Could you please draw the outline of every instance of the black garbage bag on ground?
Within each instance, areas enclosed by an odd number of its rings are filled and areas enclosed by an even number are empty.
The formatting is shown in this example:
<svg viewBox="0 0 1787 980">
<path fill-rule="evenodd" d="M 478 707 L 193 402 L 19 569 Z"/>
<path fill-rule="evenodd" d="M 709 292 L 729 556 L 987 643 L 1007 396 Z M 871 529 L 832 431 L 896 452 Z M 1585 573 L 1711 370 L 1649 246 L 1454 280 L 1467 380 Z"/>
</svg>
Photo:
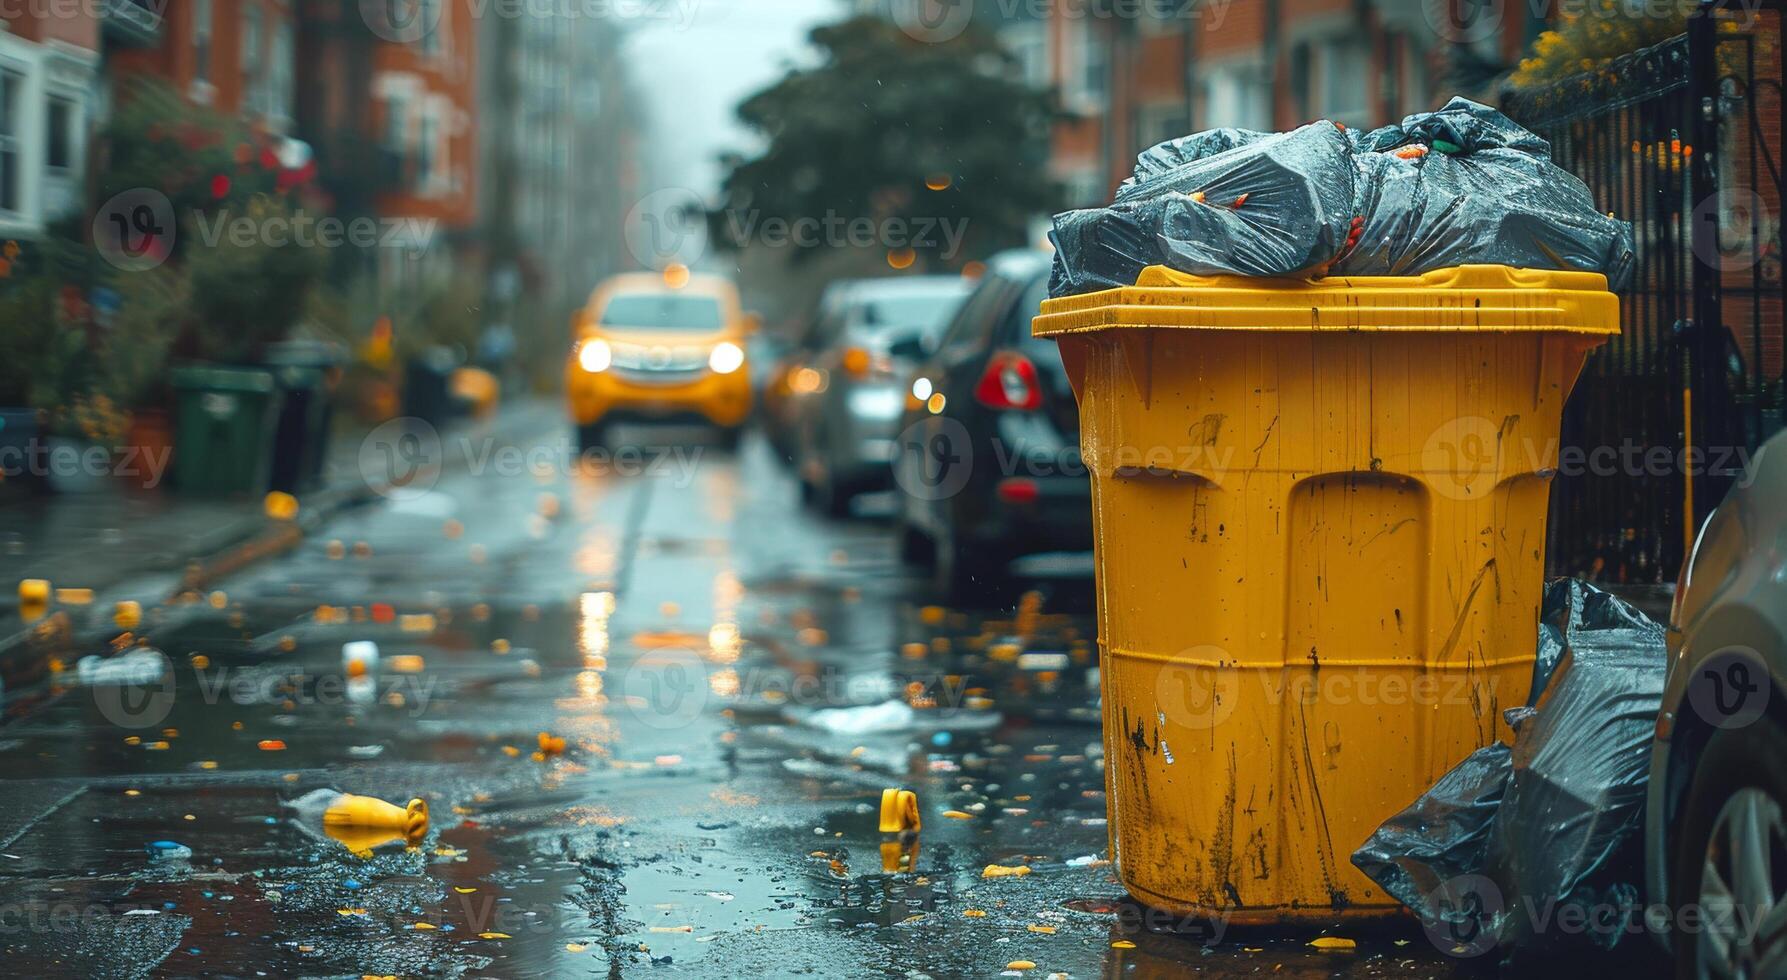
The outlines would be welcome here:
<svg viewBox="0 0 1787 980">
<path fill-rule="evenodd" d="M 1354 865 L 1426 922 L 1444 921 L 1451 912 L 1442 889 L 1447 882 L 1467 875 L 1480 874 L 1487 865 L 1487 852 L 1492 822 L 1502 803 L 1512 766 L 1510 747 L 1499 742 L 1477 750 L 1444 776 L 1410 807 L 1386 821 L 1352 857 Z"/>
<path fill-rule="evenodd" d="M 1652 736 L 1663 690 L 1667 661 L 1662 628 L 1626 603 L 1584 582 L 1563 579 L 1548 586 L 1543 605 L 1533 687 L 1527 706 L 1507 712 L 1516 734 L 1512 748 L 1496 744 L 1470 755 L 1407 809 L 1386 821 L 1352 856 L 1355 866 L 1442 934 L 1501 947 L 1507 953 L 1559 946 L 1578 939 L 1609 948 L 1623 936 L 1637 909 L 1643 861 L 1637 853 Z"/>
<path fill-rule="evenodd" d="M 1467 263 L 1602 272 L 1614 290 L 1624 287 L 1633 267 L 1632 226 L 1601 214 L 1583 182 L 1550 162 L 1548 143 L 1488 106 L 1457 97 L 1439 111 L 1408 116 L 1399 124 L 1356 135 L 1323 120 L 1280 135 L 1224 128 L 1161 143 L 1139 155 L 1135 174 L 1123 183 L 1112 206 L 1058 214 L 1052 236 L 1057 247 L 1050 295 L 1065 295 L 1130 284 L 1143 267 L 1159 263 L 1192 274 L 1235 274 L 1259 277 L 1315 277 L 1329 274 L 1409 276 Z"/>
</svg>

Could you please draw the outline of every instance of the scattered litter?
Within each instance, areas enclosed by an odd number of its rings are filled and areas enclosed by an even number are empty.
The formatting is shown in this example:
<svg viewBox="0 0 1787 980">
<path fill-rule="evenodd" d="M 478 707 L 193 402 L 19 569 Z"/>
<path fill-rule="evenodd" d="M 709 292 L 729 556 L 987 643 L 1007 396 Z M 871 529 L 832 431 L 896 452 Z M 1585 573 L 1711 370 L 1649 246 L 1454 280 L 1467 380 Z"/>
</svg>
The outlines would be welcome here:
<svg viewBox="0 0 1787 980">
<path fill-rule="evenodd" d="M 129 630 L 134 630 L 141 624 L 142 612 L 140 603 L 135 600 L 120 600 L 114 607 L 114 622 L 120 629 Z"/>
<path fill-rule="evenodd" d="M 377 642 L 366 640 L 357 640 L 344 643 L 342 647 L 342 654 L 344 665 L 348 669 L 350 674 L 354 673 L 352 668 L 357 664 L 367 670 L 376 669 L 380 659 L 379 648 Z"/>
<path fill-rule="evenodd" d="M 1026 876 L 1032 873 L 1032 869 L 1027 865 L 1007 866 L 995 864 L 989 864 L 983 869 L 982 878 L 992 878 Z"/>
<path fill-rule="evenodd" d="M 425 669 L 425 660 L 421 655 L 411 654 L 406 654 L 389 657 L 389 667 L 392 672 L 404 674 L 419 674 Z"/>
<path fill-rule="evenodd" d="M 1310 941 L 1307 945 L 1320 950 L 1329 951 L 1348 951 L 1356 949 L 1356 942 L 1351 939 L 1341 937 L 1323 936 Z"/>
<path fill-rule="evenodd" d="M 349 746 L 347 751 L 350 757 L 358 759 L 371 759 L 376 758 L 384 752 L 385 746 L 381 744 Z"/>
<path fill-rule="evenodd" d="M 402 843 L 412 846 L 420 842 L 429 829 L 429 811 L 426 801 L 416 798 L 401 806 L 377 798 L 344 793 L 331 789 L 319 788 L 283 805 L 294 812 L 297 826 L 314 836 L 338 841 L 358 856 L 368 857 L 373 849 L 388 843 Z"/>
<path fill-rule="evenodd" d="M 897 833 L 921 830 L 921 820 L 918 801 L 915 791 L 896 788 L 888 788 L 883 790 L 879 812 L 879 832 L 884 833 Z"/>
<path fill-rule="evenodd" d="M 148 844 L 146 848 L 151 860 L 158 862 L 177 862 L 190 860 L 194 854 L 190 848 L 177 842 L 169 840 L 158 840 Z"/>
<path fill-rule="evenodd" d="M 92 655 L 81 658 L 76 665 L 76 677 L 81 684 L 88 686 L 134 686 L 145 687 L 161 683 L 170 667 L 168 659 L 160 650 L 145 646 L 135 648 L 125 653 L 109 658 Z"/>
<path fill-rule="evenodd" d="M 289 493 L 281 491 L 271 491 L 264 497 L 264 512 L 267 517 L 275 521 L 291 521 L 296 517 L 299 511 L 299 502 L 296 497 Z"/>
</svg>

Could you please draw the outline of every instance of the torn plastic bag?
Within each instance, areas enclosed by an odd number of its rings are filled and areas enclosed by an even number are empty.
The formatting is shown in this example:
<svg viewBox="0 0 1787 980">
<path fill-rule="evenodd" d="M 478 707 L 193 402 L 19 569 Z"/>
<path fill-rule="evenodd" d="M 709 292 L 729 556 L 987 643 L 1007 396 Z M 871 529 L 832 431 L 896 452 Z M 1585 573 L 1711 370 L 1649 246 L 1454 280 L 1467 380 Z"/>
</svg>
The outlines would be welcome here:
<svg viewBox="0 0 1787 980">
<path fill-rule="evenodd" d="M 1532 687 L 1527 706 L 1505 712 L 1515 732 L 1514 746 L 1491 745 L 1467 757 L 1413 804 L 1384 823 L 1351 857 L 1356 867 L 1422 918 L 1434 934 L 1515 951 L 1538 947 L 1541 939 L 1582 935 L 1603 948 L 1615 944 L 1635 911 L 1641 865 L 1636 849 L 1656 715 L 1660 707 L 1666 663 L 1662 628 L 1627 603 L 1582 581 L 1560 580 L 1548 585 L 1542 607 Z M 1566 904 L 1582 907 L 1587 928 L 1545 931 Z"/>
<path fill-rule="evenodd" d="M 1335 124 L 1319 121 L 1289 132 L 1252 139 L 1242 131 L 1219 132 L 1220 138 L 1187 137 L 1174 148 L 1155 147 L 1114 206 L 1058 214 L 1051 237 L 1056 244 L 1056 268 L 1052 280 L 1052 296 L 1132 284 L 1142 268 L 1159 263 L 1191 274 L 1272 277 L 1306 275 L 1327 264 L 1346 242 L 1351 224 L 1357 169 L 1352 162 L 1350 141 Z M 1183 164 L 1161 171 L 1160 161 L 1189 156 Z M 1232 148 L 1202 156 L 1193 155 L 1232 142 Z"/>
</svg>

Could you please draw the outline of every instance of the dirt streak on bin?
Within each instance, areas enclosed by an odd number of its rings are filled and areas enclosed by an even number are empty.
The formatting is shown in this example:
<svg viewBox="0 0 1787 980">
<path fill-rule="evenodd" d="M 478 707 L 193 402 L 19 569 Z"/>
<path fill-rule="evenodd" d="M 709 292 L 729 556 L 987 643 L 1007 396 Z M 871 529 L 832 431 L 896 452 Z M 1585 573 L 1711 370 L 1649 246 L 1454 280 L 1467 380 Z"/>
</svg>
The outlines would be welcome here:
<svg viewBox="0 0 1787 980">
<path fill-rule="evenodd" d="M 1033 332 L 1057 339 L 1080 404 L 1082 450 L 1093 484 L 1108 791 L 1113 855 L 1126 888 L 1143 901 L 1184 914 L 1226 915 L 1233 922 L 1317 921 L 1394 912 L 1400 906 L 1350 865 L 1348 856 L 1375 828 L 1471 751 L 1507 734 L 1499 713 L 1527 697 L 1542 586 L 1546 514 L 1563 404 L 1590 350 L 1618 331 L 1617 302 L 1600 274 L 1466 266 L 1410 277 L 1338 277 L 1310 282 L 1191 276 L 1154 266 L 1134 286 L 1046 301 Z"/>
</svg>

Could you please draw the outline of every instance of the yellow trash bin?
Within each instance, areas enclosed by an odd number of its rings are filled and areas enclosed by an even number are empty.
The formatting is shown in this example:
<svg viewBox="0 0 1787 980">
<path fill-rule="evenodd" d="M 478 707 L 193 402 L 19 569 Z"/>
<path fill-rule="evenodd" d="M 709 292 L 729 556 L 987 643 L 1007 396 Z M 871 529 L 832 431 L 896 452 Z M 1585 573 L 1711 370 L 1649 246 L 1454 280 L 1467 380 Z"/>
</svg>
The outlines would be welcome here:
<svg viewBox="0 0 1787 980">
<path fill-rule="evenodd" d="M 1590 350 L 1618 332 L 1617 303 L 1601 274 L 1466 265 L 1413 277 L 1339 277 L 1307 282 L 1192 276 L 1153 266 L 1133 286 L 1046 301 L 1032 329 L 1057 340 L 1080 405 L 1082 454 L 1090 473 L 1095 525 L 1107 786 L 1112 855 L 1131 894 L 1162 909 L 1238 922 L 1324 921 L 1396 911 L 1398 904 L 1350 865 L 1351 851 L 1470 752 L 1508 734 L 1500 712 L 1524 703 L 1529 690 L 1542 585 L 1549 479 L 1556 466 L 1561 410 Z"/>
</svg>

